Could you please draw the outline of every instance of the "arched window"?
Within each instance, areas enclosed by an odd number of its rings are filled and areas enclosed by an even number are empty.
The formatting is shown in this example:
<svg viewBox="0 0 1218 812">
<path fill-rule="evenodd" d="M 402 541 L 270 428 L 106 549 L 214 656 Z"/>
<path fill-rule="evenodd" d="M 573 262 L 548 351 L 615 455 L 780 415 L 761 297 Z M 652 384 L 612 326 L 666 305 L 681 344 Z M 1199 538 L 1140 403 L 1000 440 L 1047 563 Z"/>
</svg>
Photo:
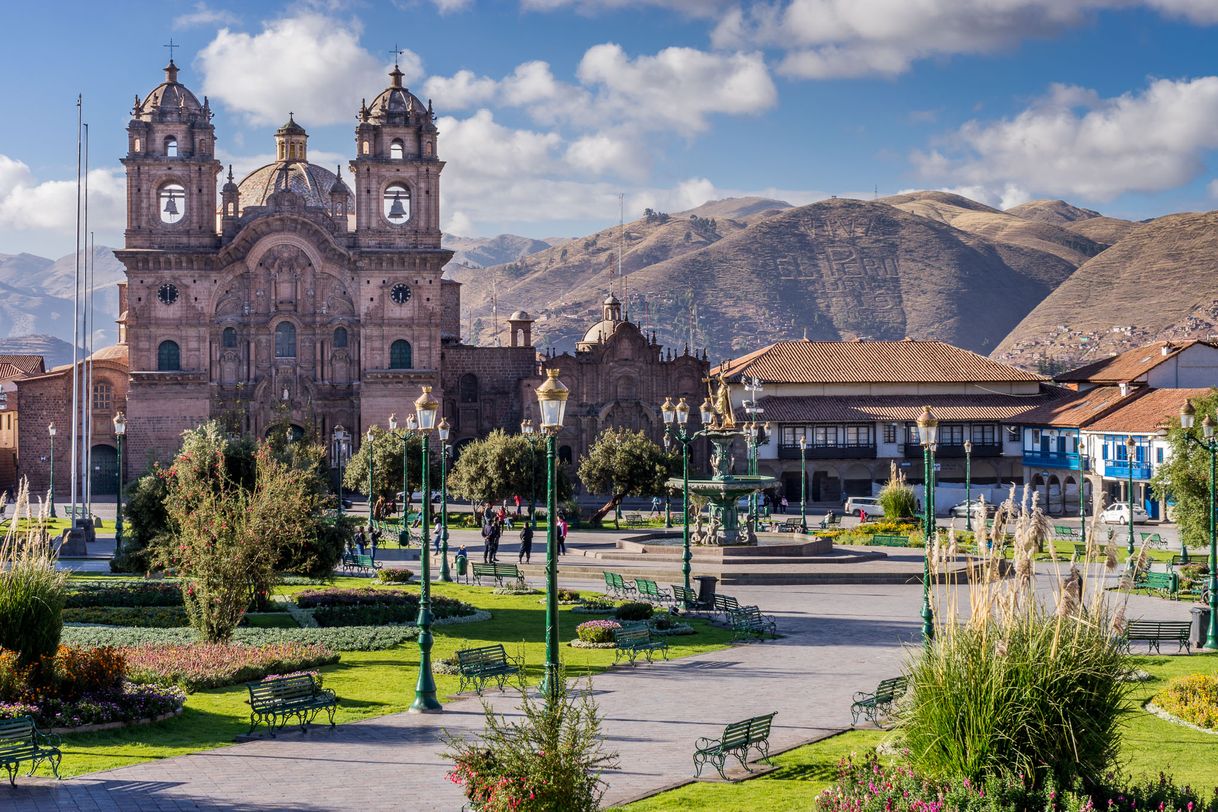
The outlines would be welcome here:
<svg viewBox="0 0 1218 812">
<path fill-rule="evenodd" d="M 411 202 L 409 189 L 403 183 L 393 183 L 386 188 L 383 197 L 383 214 L 392 224 L 404 224 L 411 218 Z"/>
<path fill-rule="evenodd" d="M 390 369 L 408 369 L 412 368 L 412 348 L 408 341 L 399 339 L 392 343 L 390 349 Z"/>
<path fill-rule="evenodd" d="M 402 160 L 404 156 L 404 147 L 402 141 L 399 139 L 395 139 L 390 146 L 390 158 L 394 160 Z"/>
<path fill-rule="evenodd" d="M 179 223 L 184 217 L 186 212 L 184 187 L 178 183 L 168 183 L 161 187 L 158 193 L 158 208 L 162 222 L 169 224 Z"/>
<path fill-rule="evenodd" d="M 362 155 L 370 155 L 370 148 L 369 141 L 365 139 L 362 142 Z"/>
<path fill-rule="evenodd" d="M 333 348 L 346 348 L 348 345 L 348 331 L 343 327 L 339 327 L 335 329 L 333 336 Z"/>
<path fill-rule="evenodd" d="M 470 372 L 461 376 L 458 383 L 458 390 L 459 398 L 461 403 L 474 403 L 478 401 L 478 380 L 476 376 Z"/>
<path fill-rule="evenodd" d="M 142 141 L 138 136 L 134 140 L 134 152 L 138 153 L 142 151 Z"/>
<path fill-rule="evenodd" d="M 573 459 L 573 452 L 571 446 L 567 445 L 562 445 L 558 451 L 558 457 L 560 462 L 568 465 L 572 463 Z"/>
<path fill-rule="evenodd" d="M 93 410 L 96 412 L 108 412 L 112 409 L 113 403 L 113 390 L 110 384 L 106 382 L 96 382 L 93 387 Z"/>
<path fill-rule="evenodd" d="M 178 157 L 178 147 L 176 138 L 172 136 L 167 136 L 164 141 L 164 149 L 166 157 Z"/>
<path fill-rule="evenodd" d="M 157 362 L 157 367 L 158 371 L 178 371 L 181 369 L 180 364 L 180 349 L 177 343 L 173 341 L 163 341 L 158 345 Z"/>
<path fill-rule="evenodd" d="M 227 327 L 222 332 L 222 344 L 223 348 L 235 348 L 237 345 L 237 335 L 235 329 L 232 327 Z"/>
<path fill-rule="evenodd" d="M 275 357 L 280 358 L 292 358 L 296 357 L 296 327 L 290 322 L 285 322 L 280 323 L 275 330 Z"/>
</svg>

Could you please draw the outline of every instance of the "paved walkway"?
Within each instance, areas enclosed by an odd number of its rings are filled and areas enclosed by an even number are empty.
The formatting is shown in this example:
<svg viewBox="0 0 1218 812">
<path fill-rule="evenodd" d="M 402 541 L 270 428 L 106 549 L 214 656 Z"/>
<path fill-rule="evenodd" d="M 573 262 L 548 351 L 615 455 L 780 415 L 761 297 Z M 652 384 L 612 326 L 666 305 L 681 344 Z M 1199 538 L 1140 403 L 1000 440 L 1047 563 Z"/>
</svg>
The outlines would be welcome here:
<svg viewBox="0 0 1218 812">
<path fill-rule="evenodd" d="M 851 694 L 899 671 L 904 655 L 903 644 L 917 640 L 921 591 L 917 586 L 886 585 L 830 586 L 734 587 L 733 593 L 776 614 L 785 637 L 779 641 L 742 646 L 647 667 L 612 669 L 592 682 L 610 748 L 619 752 L 621 767 L 608 774 L 607 804 L 617 803 L 693 777 L 690 756 L 694 739 L 719 732 L 726 721 L 777 710 L 771 744 L 777 751 L 848 726 Z M 0 786 L 0 807 L 20 812 L 55 809 L 87 810 L 272 809 L 315 810 L 460 810 L 463 804 L 459 788 L 445 780 L 448 765 L 441 757 L 440 731 L 474 731 L 481 727 L 481 707 L 475 698 L 465 698 L 449 703 L 440 716 L 391 715 L 301 735 L 297 733 L 65 780 L 22 779 L 15 790 Z M 1187 618 L 1187 606 L 1132 595 L 1129 617 Z M 414 674 L 404 674 L 398 690 L 410 690 Z M 510 700 L 494 697 L 497 705 L 510 712 Z"/>
</svg>

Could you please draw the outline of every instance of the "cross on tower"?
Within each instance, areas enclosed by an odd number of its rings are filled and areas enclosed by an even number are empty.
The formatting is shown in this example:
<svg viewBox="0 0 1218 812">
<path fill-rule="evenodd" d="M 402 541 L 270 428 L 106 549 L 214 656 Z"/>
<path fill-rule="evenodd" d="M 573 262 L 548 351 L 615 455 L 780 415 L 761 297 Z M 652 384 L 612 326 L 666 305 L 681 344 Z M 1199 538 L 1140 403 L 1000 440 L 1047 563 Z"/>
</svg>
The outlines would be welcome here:
<svg viewBox="0 0 1218 812">
<path fill-rule="evenodd" d="M 170 51 L 170 61 L 173 62 L 173 53 L 174 49 L 181 46 L 174 43 L 171 36 L 169 43 L 161 47 L 167 47 Z"/>
<path fill-rule="evenodd" d="M 398 45 L 395 42 L 394 48 L 389 52 L 393 59 L 396 67 L 398 66 L 398 56 L 403 53 L 404 53 L 404 49 L 399 49 Z"/>
</svg>

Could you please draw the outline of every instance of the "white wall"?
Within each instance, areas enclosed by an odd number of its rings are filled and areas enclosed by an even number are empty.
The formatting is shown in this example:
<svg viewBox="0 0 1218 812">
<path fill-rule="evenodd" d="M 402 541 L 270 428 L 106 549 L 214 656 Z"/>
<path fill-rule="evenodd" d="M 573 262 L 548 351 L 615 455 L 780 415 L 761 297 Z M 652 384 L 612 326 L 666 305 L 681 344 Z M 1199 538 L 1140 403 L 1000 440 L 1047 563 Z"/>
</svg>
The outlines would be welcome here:
<svg viewBox="0 0 1218 812">
<path fill-rule="evenodd" d="M 1151 370 L 1146 376 L 1148 384 L 1155 388 L 1200 388 L 1218 386 L 1218 350 L 1205 344 L 1195 344 Z"/>
</svg>

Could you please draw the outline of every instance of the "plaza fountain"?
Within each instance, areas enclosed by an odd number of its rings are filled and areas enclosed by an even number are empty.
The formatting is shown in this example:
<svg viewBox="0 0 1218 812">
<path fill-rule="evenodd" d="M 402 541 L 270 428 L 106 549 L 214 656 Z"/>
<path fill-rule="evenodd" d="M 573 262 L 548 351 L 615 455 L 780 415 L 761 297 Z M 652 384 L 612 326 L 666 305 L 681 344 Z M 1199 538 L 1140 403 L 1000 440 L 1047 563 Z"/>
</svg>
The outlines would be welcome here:
<svg viewBox="0 0 1218 812">
<path fill-rule="evenodd" d="M 694 525 L 691 529 L 691 543 L 695 545 L 716 546 L 757 545 L 757 538 L 750 523 L 741 526 L 738 507 L 739 500 L 778 484 L 775 478 L 762 475 L 735 474 L 735 459 L 731 453 L 732 442 L 745 435 L 733 428 L 714 428 L 706 430 L 706 435 L 713 448 L 710 457 L 712 476 L 708 479 L 689 479 L 688 484 L 691 499 L 705 500 L 708 506 L 706 522 L 700 510 L 693 517 Z M 679 476 L 668 480 L 668 485 L 679 492 L 683 486 L 683 481 Z"/>
</svg>

